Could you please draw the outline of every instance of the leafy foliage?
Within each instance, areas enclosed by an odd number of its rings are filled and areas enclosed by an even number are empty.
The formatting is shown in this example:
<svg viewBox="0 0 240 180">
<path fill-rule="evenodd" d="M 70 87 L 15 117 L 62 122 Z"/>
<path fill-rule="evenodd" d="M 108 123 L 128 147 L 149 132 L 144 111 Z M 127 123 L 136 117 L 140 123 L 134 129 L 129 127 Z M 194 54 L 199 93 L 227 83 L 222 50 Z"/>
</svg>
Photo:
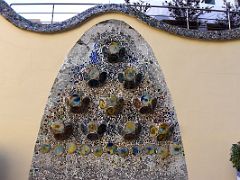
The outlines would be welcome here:
<svg viewBox="0 0 240 180">
<path fill-rule="evenodd" d="M 226 12 L 224 16 L 220 17 L 218 17 L 217 23 L 222 24 L 226 26 L 228 26 L 228 16 L 227 12 L 230 11 L 229 18 L 232 26 L 235 27 L 239 27 L 240 25 L 240 13 L 238 9 L 239 7 L 237 5 L 233 5 L 229 2 L 228 2 L 225 0 L 224 0 L 224 4 L 223 8 L 224 8 Z"/>
<path fill-rule="evenodd" d="M 169 1 L 165 1 L 165 4 L 170 7 L 167 9 L 170 11 L 170 15 L 174 17 L 175 17 L 176 20 L 186 20 L 187 16 L 187 12 L 190 21 L 197 21 L 198 17 L 203 14 L 209 11 L 205 11 L 208 10 L 212 8 L 213 7 L 208 7 L 202 8 L 202 10 L 196 10 L 196 8 L 198 8 L 200 9 L 200 4 L 203 3 L 199 0 L 173 0 Z M 189 8 L 188 10 L 183 8 Z M 179 9 L 182 8 L 184 9 Z"/>
<path fill-rule="evenodd" d="M 234 167 L 238 170 L 236 171 L 240 171 L 240 142 L 237 144 L 233 144 L 231 150 L 231 156 L 230 160 L 233 164 L 233 168 Z"/>
<path fill-rule="evenodd" d="M 146 3 L 145 1 L 141 0 L 137 1 L 139 2 L 135 2 L 133 3 L 133 7 L 139 10 L 140 11 L 145 13 L 151 6 L 150 3 Z M 124 0 L 126 4 L 130 5 L 131 4 L 130 0 Z"/>
</svg>

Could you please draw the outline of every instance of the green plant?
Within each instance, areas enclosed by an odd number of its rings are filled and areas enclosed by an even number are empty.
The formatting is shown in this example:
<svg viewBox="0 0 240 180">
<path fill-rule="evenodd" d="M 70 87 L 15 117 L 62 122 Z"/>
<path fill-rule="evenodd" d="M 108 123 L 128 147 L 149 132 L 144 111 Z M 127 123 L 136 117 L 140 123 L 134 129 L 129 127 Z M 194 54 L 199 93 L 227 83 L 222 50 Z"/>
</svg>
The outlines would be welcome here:
<svg viewBox="0 0 240 180">
<path fill-rule="evenodd" d="M 169 6 L 168 9 L 170 13 L 170 15 L 174 17 L 176 21 L 177 20 L 181 20 L 185 21 L 187 17 L 187 13 L 190 21 L 197 21 L 200 15 L 205 14 L 203 13 L 207 13 L 211 12 L 209 10 L 214 6 L 210 7 L 204 7 L 204 8 L 200 6 L 203 1 L 204 0 L 166 0 L 164 4 L 165 5 Z M 189 8 L 188 10 L 185 8 Z"/>
<path fill-rule="evenodd" d="M 138 0 L 138 2 L 135 2 L 132 4 L 134 8 L 144 13 L 146 13 L 149 8 L 151 8 L 151 7 L 150 3 L 146 3 L 146 2 L 142 0 Z M 131 5 L 131 1 L 129 0 L 124 0 L 127 5 Z"/>
<path fill-rule="evenodd" d="M 237 171 L 240 171 L 240 142 L 237 143 L 239 144 L 233 144 L 231 150 L 231 156 L 230 160 L 233 164 L 233 167 L 237 169 Z"/>
<path fill-rule="evenodd" d="M 223 14 L 225 15 L 221 15 L 219 16 L 218 14 L 217 22 L 218 24 L 222 24 L 223 25 L 228 26 L 228 12 L 230 12 L 229 15 L 229 19 L 231 23 L 232 28 L 236 28 L 240 26 L 240 16 L 239 5 L 234 5 L 229 2 L 226 1 L 228 0 L 223 0 L 223 7 L 226 12 L 226 13 Z"/>
</svg>

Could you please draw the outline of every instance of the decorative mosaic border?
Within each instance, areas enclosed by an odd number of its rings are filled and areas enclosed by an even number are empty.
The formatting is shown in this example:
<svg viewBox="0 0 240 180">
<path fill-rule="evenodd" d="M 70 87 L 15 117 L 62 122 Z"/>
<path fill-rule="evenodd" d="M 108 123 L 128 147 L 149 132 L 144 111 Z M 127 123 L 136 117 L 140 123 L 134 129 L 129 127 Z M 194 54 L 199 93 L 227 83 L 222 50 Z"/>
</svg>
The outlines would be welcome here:
<svg viewBox="0 0 240 180">
<path fill-rule="evenodd" d="M 134 17 L 151 26 L 164 31 L 180 36 L 190 38 L 206 40 L 229 40 L 240 39 L 240 28 L 235 29 L 231 30 L 217 31 L 209 31 L 205 32 L 197 30 L 189 30 L 175 26 L 162 22 L 147 15 L 135 9 L 125 5 L 119 4 L 111 4 L 99 5 L 89 9 L 71 18 L 60 23 L 48 24 L 43 24 L 35 23 L 25 19 L 20 15 L 15 12 L 4 0 L 0 0 L 0 14 L 13 24 L 18 27 L 22 29 L 35 32 L 46 33 L 51 33 L 60 32 L 72 29 L 77 27 L 81 25 L 86 21 L 96 16 L 106 13 L 113 12 L 126 14 L 130 16 Z"/>
</svg>

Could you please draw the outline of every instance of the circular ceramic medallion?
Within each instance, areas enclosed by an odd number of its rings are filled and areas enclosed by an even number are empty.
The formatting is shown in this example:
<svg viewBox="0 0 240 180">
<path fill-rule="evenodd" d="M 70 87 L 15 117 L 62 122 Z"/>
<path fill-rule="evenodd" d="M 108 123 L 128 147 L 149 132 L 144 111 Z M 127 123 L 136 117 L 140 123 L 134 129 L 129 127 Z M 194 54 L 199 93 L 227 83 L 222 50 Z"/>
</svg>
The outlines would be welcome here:
<svg viewBox="0 0 240 180">
<path fill-rule="evenodd" d="M 119 53 L 120 48 L 119 43 L 115 42 L 111 42 L 111 44 L 109 46 L 109 50 L 110 54 L 115 54 Z"/>
</svg>

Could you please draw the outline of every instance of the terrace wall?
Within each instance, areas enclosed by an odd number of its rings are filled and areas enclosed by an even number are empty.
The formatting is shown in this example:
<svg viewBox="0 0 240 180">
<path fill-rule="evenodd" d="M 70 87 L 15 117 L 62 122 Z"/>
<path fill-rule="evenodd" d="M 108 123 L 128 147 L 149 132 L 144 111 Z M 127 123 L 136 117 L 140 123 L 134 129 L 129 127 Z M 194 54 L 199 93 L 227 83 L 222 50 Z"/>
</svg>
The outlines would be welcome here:
<svg viewBox="0 0 240 180">
<path fill-rule="evenodd" d="M 239 141 L 240 133 L 239 129 L 240 105 L 240 68 L 239 54 L 240 40 L 230 41 L 205 41 L 189 39 L 172 35 L 166 32 L 155 29 L 132 17 L 116 13 L 109 13 L 91 19 L 79 27 L 69 31 L 51 34 L 42 34 L 21 30 L 0 16 L 0 131 L 0 180 L 22 180 L 27 179 L 34 146 L 47 98 L 54 80 L 67 54 L 75 43 L 87 29 L 99 22 L 109 19 L 117 19 L 122 20 L 129 24 L 139 32 L 151 46 L 158 60 L 170 90 L 179 120 L 183 140 L 190 180 L 235 180 L 235 171 L 229 161 L 231 144 Z"/>
</svg>

